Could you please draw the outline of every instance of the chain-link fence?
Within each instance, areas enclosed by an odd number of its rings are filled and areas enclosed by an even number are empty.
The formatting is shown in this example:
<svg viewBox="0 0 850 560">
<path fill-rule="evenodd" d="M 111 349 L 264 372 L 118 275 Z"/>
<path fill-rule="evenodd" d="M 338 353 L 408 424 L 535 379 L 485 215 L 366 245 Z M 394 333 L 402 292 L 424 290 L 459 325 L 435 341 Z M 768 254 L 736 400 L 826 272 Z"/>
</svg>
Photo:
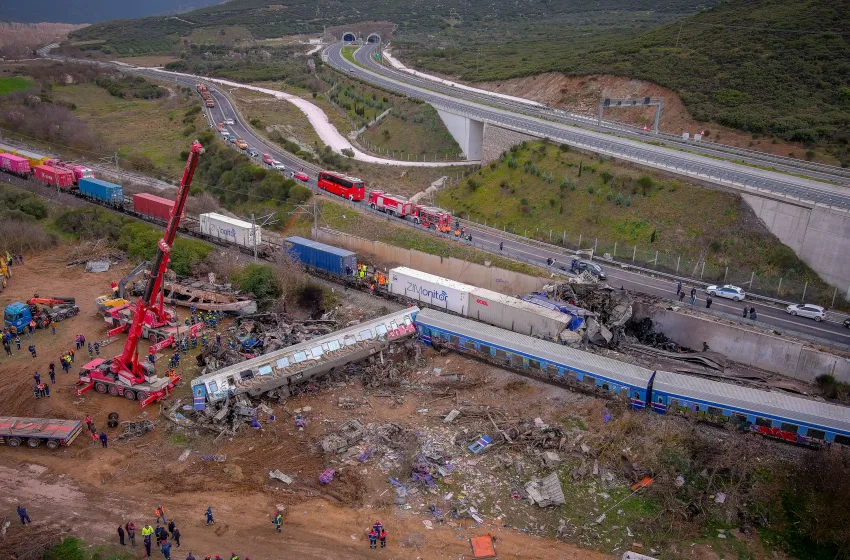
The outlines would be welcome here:
<svg viewBox="0 0 850 560">
<path fill-rule="evenodd" d="M 747 292 L 768 298 L 791 302 L 805 302 L 845 311 L 850 310 L 850 285 L 843 290 L 817 279 L 810 279 L 794 270 L 770 275 L 750 269 L 722 266 L 703 259 L 687 257 L 655 249 L 650 246 L 633 245 L 582 235 L 568 235 L 565 231 L 543 230 L 539 228 L 515 231 L 492 224 L 485 224 L 497 230 L 508 232 L 529 240 L 557 246 L 573 251 L 592 251 L 594 258 L 608 259 L 625 264 L 669 274 L 703 284 L 731 284 L 742 288 Z"/>
</svg>

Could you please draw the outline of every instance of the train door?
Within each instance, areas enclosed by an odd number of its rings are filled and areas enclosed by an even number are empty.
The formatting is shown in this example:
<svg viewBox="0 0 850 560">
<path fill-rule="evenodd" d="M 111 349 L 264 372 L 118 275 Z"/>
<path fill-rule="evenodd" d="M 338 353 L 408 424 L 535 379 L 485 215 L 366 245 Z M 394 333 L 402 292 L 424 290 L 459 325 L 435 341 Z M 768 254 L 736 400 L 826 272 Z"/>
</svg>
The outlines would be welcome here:
<svg viewBox="0 0 850 560">
<path fill-rule="evenodd" d="M 198 410 L 201 411 L 205 410 L 206 394 L 207 396 L 205 385 L 201 384 L 193 387 L 193 398 L 194 410 Z"/>
</svg>

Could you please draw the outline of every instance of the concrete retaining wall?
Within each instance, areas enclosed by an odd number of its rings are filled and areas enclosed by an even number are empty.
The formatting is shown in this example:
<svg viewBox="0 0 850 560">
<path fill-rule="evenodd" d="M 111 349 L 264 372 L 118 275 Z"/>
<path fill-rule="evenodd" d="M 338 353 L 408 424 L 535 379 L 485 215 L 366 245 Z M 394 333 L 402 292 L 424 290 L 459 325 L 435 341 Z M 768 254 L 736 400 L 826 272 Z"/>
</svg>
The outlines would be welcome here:
<svg viewBox="0 0 850 560">
<path fill-rule="evenodd" d="M 497 268 L 472 263 L 451 257 L 443 257 L 409 249 L 400 248 L 377 241 L 373 241 L 335 232 L 319 230 L 319 241 L 332 245 L 345 248 L 359 254 L 371 255 L 383 262 L 404 266 L 450 279 L 485 288 L 507 295 L 517 295 L 539 290 L 547 283 L 547 279 Z"/>
<path fill-rule="evenodd" d="M 808 382 L 813 382 L 816 377 L 825 374 L 833 375 L 837 381 L 850 383 L 850 359 L 817 350 L 798 342 L 732 325 L 672 311 L 659 307 L 637 302 L 634 306 L 634 318 L 639 319 L 647 317 L 653 321 L 655 331 L 661 332 L 678 344 L 700 351 L 705 341 L 712 350 L 726 355 L 730 360 Z"/>
</svg>

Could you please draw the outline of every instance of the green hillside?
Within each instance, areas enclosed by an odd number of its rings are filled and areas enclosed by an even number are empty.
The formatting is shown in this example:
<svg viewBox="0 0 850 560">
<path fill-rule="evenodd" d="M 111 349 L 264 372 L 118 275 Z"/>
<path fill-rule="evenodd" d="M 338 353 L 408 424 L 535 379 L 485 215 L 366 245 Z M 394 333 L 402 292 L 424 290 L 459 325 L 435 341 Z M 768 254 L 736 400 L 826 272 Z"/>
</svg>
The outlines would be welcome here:
<svg viewBox="0 0 850 560">
<path fill-rule="evenodd" d="M 400 55 L 419 67 L 462 76 L 471 81 L 497 80 L 554 71 L 575 75 L 611 74 L 647 80 L 678 92 L 696 120 L 715 122 L 757 134 L 765 133 L 808 144 L 827 143 L 846 165 L 850 160 L 847 146 L 850 141 L 850 0 L 731 0 L 683 20 L 633 34 L 623 34 L 602 30 L 585 36 L 569 35 L 551 27 L 530 28 L 524 37 L 512 35 L 501 41 L 484 43 L 483 39 L 447 33 L 426 46 L 412 40 L 397 45 Z"/>
<path fill-rule="evenodd" d="M 105 41 L 98 44 L 82 45 L 92 50 L 101 50 L 111 54 L 132 55 L 179 50 L 182 46 L 182 39 L 201 29 L 240 26 L 247 28 L 256 40 L 305 33 L 321 33 L 323 28 L 365 21 L 390 21 L 398 25 L 397 33 L 403 36 L 438 32 L 449 29 L 459 29 L 472 34 L 482 26 L 503 21 L 515 25 L 525 22 L 556 22 L 568 26 L 579 20 L 595 22 L 649 20 L 660 22 L 691 14 L 706 6 L 715 4 L 717 0 L 634 0 L 626 3 L 615 0 L 598 0 L 591 5 L 580 0 L 547 0 L 532 2 L 492 2 L 485 0 L 459 0 L 448 5 L 436 0 L 352 0 L 345 2 L 333 0 L 294 0 L 279 4 L 263 0 L 235 0 L 183 14 L 179 18 L 155 17 L 133 20 L 119 20 L 92 25 L 72 34 L 71 42 Z"/>
</svg>

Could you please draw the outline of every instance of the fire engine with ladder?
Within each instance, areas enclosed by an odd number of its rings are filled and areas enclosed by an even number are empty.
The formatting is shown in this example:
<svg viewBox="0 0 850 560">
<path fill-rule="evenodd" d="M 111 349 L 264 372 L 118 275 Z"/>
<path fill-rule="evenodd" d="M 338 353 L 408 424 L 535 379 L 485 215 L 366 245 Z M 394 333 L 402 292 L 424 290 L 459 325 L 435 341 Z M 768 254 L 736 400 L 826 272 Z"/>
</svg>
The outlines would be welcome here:
<svg viewBox="0 0 850 560">
<path fill-rule="evenodd" d="M 143 334 L 145 323 L 153 318 L 160 322 L 169 322 L 171 312 L 165 309 L 161 291 L 163 279 L 170 259 L 170 254 L 198 160 L 204 148 L 196 140 L 192 145 L 168 225 L 160 242 L 146 285 L 144 293 L 135 304 L 126 342 L 122 353 L 109 361 L 99 358 L 91 361 L 83 366 L 75 393 L 79 396 L 92 389 L 100 393 L 108 393 L 114 396 L 122 396 L 129 400 L 138 400 L 142 408 L 169 395 L 181 378 L 177 373 L 165 379 L 157 376 L 153 365 L 146 360 L 139 360 L 137 345 Z M 154 302 L 158 295 L 160 301 Z"/>
</svg>

